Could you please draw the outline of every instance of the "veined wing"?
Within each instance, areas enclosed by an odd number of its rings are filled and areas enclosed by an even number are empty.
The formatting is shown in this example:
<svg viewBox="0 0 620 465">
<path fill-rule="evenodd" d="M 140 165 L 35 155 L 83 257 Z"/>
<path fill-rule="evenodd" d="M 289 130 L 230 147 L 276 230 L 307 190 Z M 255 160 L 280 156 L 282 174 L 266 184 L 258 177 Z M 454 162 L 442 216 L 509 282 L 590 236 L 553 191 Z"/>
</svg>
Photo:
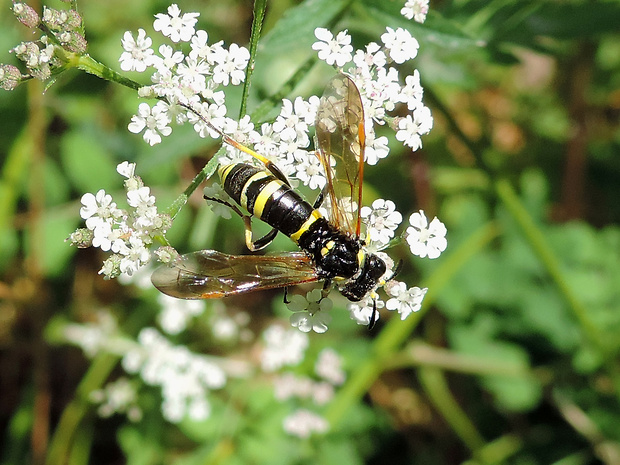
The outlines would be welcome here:
<svg viewBox="0 0 620 465">
<path fill-rule="evenodd" d="M 320 159 L 327 177 L 326 191 L 331 207 L 330 220 L 336 227 L 357 237 L 360 233 L 360 215 L 364 161 L 365 131 L 363 106 L 358 88 L 348 75 L 338 74 L 329 83 L 320 101 L 316 122 L 317 154 Z"/>
<path fill-rule="evenodd" d="M 182 255 L 173 265 L 163 265 L 156 269 L 151 277 L 153 285 L 163 293 L 176 298 L 191 299 L 199 299 L 218 298 L 253 291 L 290 286 L 302 283 L 317 281 L 318 277 L 313 263 L 305 254 L 296 252 L 267 255 L 230 255 L 212 250 L 204 250 Z"/>
</svg>

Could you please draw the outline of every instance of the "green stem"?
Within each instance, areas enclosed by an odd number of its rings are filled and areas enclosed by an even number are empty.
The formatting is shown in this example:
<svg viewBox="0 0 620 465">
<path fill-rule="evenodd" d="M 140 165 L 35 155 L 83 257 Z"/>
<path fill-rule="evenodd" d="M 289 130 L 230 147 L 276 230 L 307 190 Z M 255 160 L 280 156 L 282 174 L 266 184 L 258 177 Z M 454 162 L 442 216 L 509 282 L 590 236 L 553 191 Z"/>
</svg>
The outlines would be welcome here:
<svg viewBox="0 0 620 465">
<path fill-rule="evenodd" d="M 384 364 L 384 368 L 388 370 L 419 366 L 426 367 L 432 367 L 455 372 L 479 376 L 486 375 L 500 376 L 527 379 L 540 382 L 549 382 L 549 373 L 545 370 L 537 370 L 536 373 L 530 370 L 527 365 L 518 363 L 506 363 L 502 361 L 489 360 L 474 356 L 464 355 L 445 348 L 435 347 L 417 340 L 407 345 L 404 350 L 394 355 Z"/>
<path fill-rule="evenodd" d="M 606 369 L 614 381 L 616 391 L 620 391 L 620 375 L 615 363 L 611 361 L 609 348 L 605 343 L 598 329 L 594 324 L 589 316 L 588 309 L 579 299 L 573 287 L 567 281 L 561 267 L 560 262 L 552 250 L 543 233 L 534 221 L 521 202 L 509 181 L 505 179 L 500 179 L 495 184 L 497 194 L 504 204 L 511 215 L 521 229 L 524 236 L 557 287 L 580 326 L 583 334 L 590 345 L 602 354 L 605 358 Z"/>
<path fill-rule="evenodd" d="M 601 343 L 598 330 L 590 320 L 585 306 L 581 303 L 563 275 L 559 262 L 550 247 L 543 234 L 520 201 L 511 184 L 505 179 L 501 179 L 496 182 L 496 191 L 513 218 L 517 223 L 534 251 L 561 292 L 581 326 L 586 336 L 594 346 L 600 349 L 604 349 Z"/>
<path fill-rule="evenodd" d="M 496 223 L 492 222 L 483 226 L 469 237 L 460 247 L 450 254 L 446 255 L 441 264 L 424 282 L 423 286 L 429 288 L 420 311 L 411 315 L 403 322 L 398 318 L 393 318 L 389 321 L 373 344 L 372 352 L 362 365 L 356 369 L 352 376 L 338 392 L 326 411 L 326 416 L 332 427 L 336 428 L 351 406 L 355 404 L 364 394 L 385 368 L 385 364 L 409 336 L 423 316 L 428 310 L 441 290 L 449 281 L 469 260 L 499 235 L 499 229 Z"/>
<path fill-rule="evenodd" d="M 266 4 L 266 0 L 255 0 L 254 4 L 253 21 L 251 30 L 250 45 L 250 58 L 246 70 L 239 116 L 239 120 L 246 114 L 247 108 L 247 100 L 249 95 L 249 91 L 251 83 L 251 78 L 254 68 L 256 53 L 258 44 L 261 34 L 263 23 L 265 18 Z"/>
<path fill-rule="evenodd" d="M 304 62 L 290 78 L 282 85 L 278 91 L 263 101 L 253 112 L 251 116 L 253 121 L 261 122 L 265 116 L 273 109 L 276 104 L 280 104 L 282 99 L 288 96 L 302 79 L 308 75 L 308 73 L 316 61 L 314 56 Z"/>
<path fill-rule="evenodd" d="M 455 432 L 472 452 L 482 448 L 485 444 L 485 440 L 453 397 L 451 393 L 444 375 L 442 371 L 436 368 L 426 367 L 422 367 L 417 371 L 419 379 L 427 396 L 442 415 Z"/>
<path fill-rule="evenodd" d="M 96 357 L 78 387 L 76 395 L 69 405 L 64 410 L 51 441 L 46 461 L 46 465 L 64 465 L 71 450 L 76 432 L 82 420 L 89 410 L 91 406 L 88 400 L 88 395 L 103 384 L 118 361 L 118 357 L 106 354 L 102 354 Z"/>
<path fill-rule="evenodd" d="M 102 79 L 117 83 L 135 90 L 140 89 L 143 85 L 122 75 L 110 68 L 95 60 L 87 54 L 83 55 L 67 54 L 67 58 L 69 58 L 69 65 L 77 68 Z"/>
<path fill-rule="evenodd" d="M 466 462 L 469 464 L 474 465 L 479 463 L 484 464 L 503 464 L 508 463 L 509 459 L 522 449 L 524 445 L 522 439 L 515 435 L 504 435 L 486 444 L 481 448 L 475 451 L 474 456 L 477 460 Z"/>
<path fill-rule="evenodd" d="M 218 153 L 214 156 L 211 159 L 195 177 L 190 184 L 185 190 L 168 208 L 166 212 L 173 219 L 187 202 L 192 193 L 197 189 L 202 182 L 212 176 L 217 169 L 219 157 L 219 150 Z"/>
</svg>

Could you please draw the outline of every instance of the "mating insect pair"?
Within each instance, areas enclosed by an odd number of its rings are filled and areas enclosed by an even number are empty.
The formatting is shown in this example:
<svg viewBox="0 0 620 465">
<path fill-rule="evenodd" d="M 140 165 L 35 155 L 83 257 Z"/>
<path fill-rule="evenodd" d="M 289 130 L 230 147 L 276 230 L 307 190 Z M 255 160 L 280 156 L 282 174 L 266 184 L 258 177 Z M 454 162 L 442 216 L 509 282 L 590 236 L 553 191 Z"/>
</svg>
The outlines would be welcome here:
<svg viewBox="0 0 620 465">
<path fill-rule="evenodd" d="M 246 244 L 251 251 L 262 249 L 272 241 L 279 231 L 291 238 L 303 252 L 294 252 L 260 255 L 229 255 L 213 250 L 204 250 L 184 255 L 170 265 L 162 265 L 152 274 L 152 282 L 160 291 L 174 297 L 188 299 L 217 298 L 257 290 L 292 286 L 298 284 L 323 280 L 325 294 L 334 283 L 343 295 L 351 301 L 357 302 L 372 294 L 385 278 L 387 265 L 379 256 L 366 252 L 364 240 L 360 238 L 361 221 L 360 211 L 364 162 L 365 131 L 363 106 L 358 88 L 348 76 L 339 73 L 332 79 L 320 101 L 316 119 L 317 152 L 326 176 L 326 184 L 314 205 L 309 204 L 291 186 L 285 175 L 266 158 L 224 136 L 224 141 L 244 151 L 264 163 L 264 169 L 241 163 L 220 166 L 219 173 L 223 188 L 238 205 L 271 226 L 272 230 L 262 238 L 252 242 L 250 216 L 243 214 L 237 206 L 225 203 L 244 218 L 246 226 Z M 328 216 L 323 216 L 318 210 L 325 198 L 329 201 Z"/>
</svg>

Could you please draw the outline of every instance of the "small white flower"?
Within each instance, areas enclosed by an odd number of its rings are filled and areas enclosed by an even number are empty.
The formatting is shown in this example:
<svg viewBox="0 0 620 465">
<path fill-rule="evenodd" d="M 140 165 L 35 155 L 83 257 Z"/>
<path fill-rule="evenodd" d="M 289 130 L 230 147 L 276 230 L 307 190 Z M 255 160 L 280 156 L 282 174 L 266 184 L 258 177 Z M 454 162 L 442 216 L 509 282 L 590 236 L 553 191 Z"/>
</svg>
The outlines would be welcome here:
<svg viewBox="0 0 620 465">
<path fill-rule="evenodd" d="M 360 325 L 368 326 L 371 321 L 378 321 L 380 317 L 378 310 L 385 307 L 385 302 L 381 300 L 368 297 L 365 301 L 357 303 L 349 303 L 347 307 L 350 314 L 350 318 Z"/>
<path fill-rule="evenodd" d="M 407 0 L 404 6 L 400 12 L 405 18 L 410 19 L 414 19 L 417 23 L 422 23 L 425 21 L 429 8 L 429 0 Z"/>
<path fill-rule="evenodd" d="M 181 78 L 182 85 L 192 88 L 193 92 L 197 94 L 203 92 L 206 88 L 207 77 L 210 73 L 210 67 L 208 63 L 202 60 L 197 60 L 190 57 L 187 57 L 184 62 L 179 64 L 177 68 L 177 73 Z"/>
<path fill-rule="evenodd" d="M 95 316 L 95 321 L 91 323 L 81 324 L 67 324 L 63 330 L 63 336 L 67 341 L 80 347 L 88 357 L 93 357 L 101 352 L 107 351 L 110 348 L 107 346 L 114 337 L 118 331 L 117 322 L 111 314 L 102 312 L 98 312 Z"/>
<path fill-rule="evenodd" d="M 304 147 L 309 144 L 308 129 L 307 121 L 309 112 L 309 106 L 302 98 L 297 97 L 294 103 L 287 99 L 283 99 L 283 104 L 280 114 L 273 123 L 273 132 L 278 133 L 281 141 L 297 141 L 297 146 Z"/>
<path fill-rule="evenodd" d="M 331 318 L 329 312 L 334 304 L 328 297 L 324 297 L 321 290 L 315 289 L 306 293 L 306 297 L 298 294 L 293 296 L 287 304 L 289 310 L 295 312 L 290 316 L 291 325 L 306 333 L 313 330 L 318 333 L 323 333 L 327 331 Z"/>
<path fill-rule="evenodd" d="M 150 48 L 152 44 L 152 40 L 146 36 L 145 30 L 140 28 L 138 31 L 138 36 L 135 41 L 130 31 L 126 31 L 121 42 L 124 50 L 119 59 L 122 71 L 131 71 L 144 72 L 146 68 L 154 63 L 153 57 L 154 51 Z"/>
<path fill-rule="evenodd" d="M 370 42 L 366 47 L 366 53 L 362 50 L 357 50 L 353 58 L 353 60 L 359 72 L 366 77 L 370 78 L 373 68 L 383 68 L 387 62 L 385 53 L 382 51 L 380 46 L 374 42 Z"/>
<path fill-rule="evenodd" d="M 100 416 L 106 418 L 111 416 L 115 413 L 126 413 L 130 421 L 139 421 L 142 416 L 142 412 L 137 404 L 138 398 L 137 390 L 133 383 L 125 377 L 121 377 L 115 381 L 107 384 L 103 389 L 99 389 L 91 392 L 88 398 L 93 402 L 100 404 L 97 411 Z"/>
<path fill-rule="evenodd" d="M 261 355 L 261 364 L 263 371 L 272 372 L 277 370 L 284 366 L 294 366 L 299 364 L 303 359 L 307 348 L 309 344 L 308 336 L 296 330 L 288 329 L 278 325 L 272 325 L 265 330 L 263 334 L 265 345 Z"/>
<path fill-rule="evenodd" d="M 122 247 L 120 248 L 119 253 L 123 256 L 120 263 L 120 271 L 131 276 L 140 268 L 146 264 L 150 259 L 150 253 L 142 240 L 134 235 L 130 236 L 128 241 L 124 242 Z"/>
<path fill-rule="evenodd" d="M 351 37 L 346 30 L 339 32 L 335 39 L 330 31 L 324 28 L 315 28 L 315 37 L 320 40 L 312 44 L 312 49 L 318 51 L 318 58 L 324 61 L 329 65 L 335 64 L 339 67 L 343 67 L 344 65 L 352 60 L 353 47 L 351 45 Z"/>
<path fill-rule="evenodd" d="M 342 368 L 342 359 L 336 351 L 332 349 L 326 348 L 319 353 L 315 366 L 315 373 L 323 379 L 334 385 L 339 385 L 343 384 L 346 378 L 346 374 Z"/>
<path fill-rule="evenodd" d="M 130 178 L 134 176 L 136 165 L 136 163 L 131 163 L 127 161 L 125 161 L 117 165 L 117 172 L 123 176 L 124 177 L 129 179 Z"/>
<path fill-rule="evenodd" d="M 386 309 L 392 311 L 396 310 L 400 315 L 402 321 L 409 316 L 412 312 L 416 312 L 420 310 L 422 301 L 428 289 L 426 288 L 421 289 L 415 286 L 409 289 L 404 282 L 390 281 L 385 287 L 387 293 L 393 297 L 388 300 L 385 305 Z"/>
<path fill-rule="evenodd" d="M 398 125 L 399 129 L 396 134 L 396 139 L 402 142 L 407 146 L 415 150 L 416 150 L 422 146 L 421 135 L 429 132 L 433 124 L 433 118 L 432 118 L 429 107 L 422 106 L 415 109 L 413 113 L 413 118 L 410 114 L 399 120 Z"/>
<path fill-rule="evenodd" d="M 401 28 L 393 29 L 387 26 L 386 33 L 382 34 L 381 39 L 388 51 L 391 59 L 398 64 L 401 64 L 416 57 L 419 46 L 419 42 L 406 30 Z"/>
<path fill-rule="evenodd" d="M 305 151 L 295 151 L 295 158 L 296 162 L 295 166 L 296 170 L 295 176 L 305 185 L 310 187 L 310 189 L 323 189 L 327 181 L 320 161 L 317 157 L 312 155 Z"/>
<path fill-rule="evenodd" d="M 193 111 L 188 113 L 188 119 L 191 124 L 193 124 L 194 129 L 201 138 L 209 136 L 215 139 L 220 137 L 220 133 L 213 129 L 204 120 L 208 121 L 211 125 L 220 130 L 222 130 L 226 121 L 225 115 L 227 110 L 224 105 L 219 105 L 215 103 L 211 104 L 204 102 L 194 108 L 196 112 Z M 200 114 L 204 119 L 197 115 Z"/>
<path fill-rule="evenodd" d="M 194 34 L 194 28 L 200 13 L 186 13 L 182 15 L 178 5 L 173 4 L 167 8 L 168 14 L 155 14 L 156 19 L 153 24 L 154 30 L 160 32 L 171 40 L 176 43 L 180 41 L 186 42 L 190 41 Z"/>
<path fill-rule="evenodd" d="M 365 161 L 370 165 L 376 165 L 380 159 L 386 158 L 389 153 L 388 139 L 384 136 L 376 137 L 375 131 L 367 131 L 366 137 L 365 156 Z"/>
<path fill-rule="evenodd" d="M 398 227 L 402 220 L 402 216 L 399 212 L 395 210 L 395 203 L 389 200 L 377 199 L 372 204 L 372 208 L 363 206 L 360 212 L 362 218 L 364 218 L 368 226 L 367 233 L 371 243 L 378 243 L 379 248 L 386 246 L 394 236 L 394 232 Z"/>
<path fill-rule="evenodd" d="M 313 380 L 306 376 L 299 376 L 292 373 L 285 373 L 274 379 L 274 395 L 277 400 L 284 401 L 296 397 L 302 399 L 306 399 L 312 397 L 315 384 Z"/>
<path fill-rule="evenodd" d="M 216 50 L 212 53 L 212 59 L 215 64 L 213 71 L 213 81 L 220 84 L 227 86 L 231 81 L 233 85 L 238 85 L 245 80 L 245 69 L 250 57 L 249 51 L 245 48 L 233 43 L 228 50 L 221 47 Z"/>
<path fill-rule="evenodd" d="M 108 251 L 112 248 L 112 244 L 117 238 L 117 236 L 112 228 L 112 224 L 108 222 L 100 222 L 93 230 L 93 234 L 92 243 L 93 247 L 99 247 L 103 251 Z"/>
<path fill-rule="evenodd" d="M 211 46 L 208 45 L 208 33 L 203 30 L 198 30 L 192 38 L 190 46 L 191 46 L 191 50 L 189 54 L 190 58 L 196 59 L 206 59 L 211 52 Z"/>
<path fill-rule="evenodd" d="M 229 206 L 213 200 L 211 199 L 219 199 L 230 203 L 232 200 L 219 183 L 214 182 L 204 188 L 203 193 L 209 206 L 214 214 L 224 219 L 228 219 L 232 218 L 231 209 Z"/>
<path fill-rule="evenodd" d="M 413 75 L 406 76 L 405 81 L 406 85 L 402 88 L 399 96 L 398 97 L 398 102 L 407 103 L 408 109 L 412 111 L 422 105 L 423 88 L 420 83 L 420 76 L 418 70 L 414 70 Z"/>
<path fill-rule="evenodd" d="M 133 116 L 131 121 L 128 126 L 129 131 L 136 134 L 146 129 L 143 136 L 144 140 L 152 146 L 161 142 L 161 135 L 166 136 L 171 135 L 172 129 L 167 125 L 171 122 L 168 112 L 168 105 L 160 100 L 152 109 L 148 104 L 144 102 L 139 105 L 138 114 Z"/>
<path fill-rule="evenodd" d="M 141 377 L 147 384 L 160 387 L 163 400 L 162 405 L 162 411 L 166 419 L 173 422 L 179 422 L 186 416 L 196 420 L 204 420 L 210 413 L 210 408 L 207 396 L 210 390 L 222 388 L 226 382 L 226 376 L 222 369 L 205 356 L 193 353 L 185 346 L 174 346 L 158 332 L 152 328 L 144 328 L 138 336 L 139 345 L 126 352 L 121 363 L 125 370 L 131 373 L 139 373 Z"/>
<path fill-rule="evenodd" d="M 86 220 L 87 229 L 94 230 L 103 223 L 111 223 L 122 217 L 123 212 L 117 208 L 116 203 L 112 201 L 111 195 L 105 193 L 105 190 L 101 189 L 94 195 L 88 192 L 82 196 L 81 201 L 83 206 L 80 210 L 80 216 Z"/>
<path fill-rule="evenodd" d="M 164 73 L 169 72 L 182 62 L 185 58 L 183 52 L 176 50 L 167 44 L 163 44 L 158 48 L 160 56 L 158 60 L 156 60 L 155 66 L 160 73 Z"/>
<path fill-rule="evenodd" d="M 309 437 L 314 433 L 324 433 L 328 431 L 329 427 L 327 420 L 317 414 L 305 409 L 299 409 L 294 413 L 285 418 L 283 424 L 283 429 L 289 434 L 304 439 Z"/>
<path fill-rule="evenodd" d="M 163 309 L 159 312 L 158 320 L 163 330 L 168 334 L 175 335 L 186 329 L 188 321 L 193 317 L 198 316 L 204 311 L 205 307 L 204 302 L 199 300 L 185 300 L 173 298 L 163 294 L 159 294 L 158 301 Z"/>
<path fill-rule="evenodd" d="M 406 239 L 413 254 L 423 258 L 427 256 L 431 259 L 437 258 L 447 247 L 447 241 L 445 237 L 447 231 L 445 225 L 435 217 L 429 225 L 425 213 L 421 210 L 412 214 L 409 219 L 411 226 L 406 231 Z"/>
</svg>

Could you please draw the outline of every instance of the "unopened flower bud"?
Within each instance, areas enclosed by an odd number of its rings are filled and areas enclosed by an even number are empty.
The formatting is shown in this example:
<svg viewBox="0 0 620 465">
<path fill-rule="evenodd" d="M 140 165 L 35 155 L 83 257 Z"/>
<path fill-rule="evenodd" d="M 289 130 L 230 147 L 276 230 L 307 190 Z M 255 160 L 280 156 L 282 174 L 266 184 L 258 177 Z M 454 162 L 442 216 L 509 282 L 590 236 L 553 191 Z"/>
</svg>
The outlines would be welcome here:
<svg viewBox="0 0 620 465">
<path fill-rule="evenodd" d="M 94 235 L 92 231 L 85 228 L 79 228 L 69 236 L 69 238 L 65 241 L 69 241 L 71 246 L 76 246 L 79 248 L 87 248 L 92 246 L 92 240 Z"/>
<path fill-rule="evenodd" d="M 171 263 L 175 261 L 179 257 L 179 253 L 171 246 L 161 246 L 155 253 L 159 260 L 163 263 Z"/>
<path fill-rule="evenodd" d="M 14 66 L 5 64 L 0 64 L 0 88 L 10 91 L 17 87 L 17 86 L 21 81 L 22 75 L 18 68 Z"/>
<path fill-rule="evenodd" d="M 65 33 L 59 34 L 58 38 L 61 42 L 64 48 L 69 51 L 80 54 L 86 52 L 87 46 L 87 42 L 84 36 L 78 33 L 74 32 L 63 32 Z"/>
<path fill-rule="evenodd" d="M 73 30 L 77 30 L 82 24 L 82 18 L 80 14 L 76 11 L 74 10 L 69 10 L 66 12 L 67 16 L 66 24 L 69 29 Z"/>
<path fill-rule="evenodd" d="M 16 17 L 21 23 L 30 28 L 36 27 L 40 23 L 40 18 L 37 12 L 31 7 L 25 3 L 13 3 L 13 11 Z"/>
<path fill-rule="evenodd" d="M 67 11 L 63 10 L 57 10 L 52 8 L 44 7 L 42 22 L 52 30 L 57 31 L 63 29 L 68 19 Z"/>
</svg>

